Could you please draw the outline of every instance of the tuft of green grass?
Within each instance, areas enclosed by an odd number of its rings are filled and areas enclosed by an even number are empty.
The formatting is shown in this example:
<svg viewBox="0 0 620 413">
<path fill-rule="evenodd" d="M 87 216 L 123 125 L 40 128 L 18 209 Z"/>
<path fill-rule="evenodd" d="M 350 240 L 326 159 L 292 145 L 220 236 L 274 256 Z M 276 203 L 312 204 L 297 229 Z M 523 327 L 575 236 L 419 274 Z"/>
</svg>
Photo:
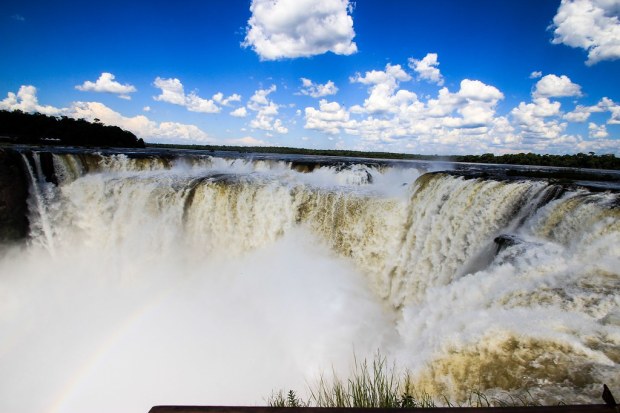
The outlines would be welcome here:
<svg viewBox="0 0 620 413">
<path fill-rule="evenodd" d="M 354 369 L 350 378 L 342 381 L 336 374 L 329 382 L 322 375 L 315 387 L 309 388 L 310 396 L 309 401 L 304 403 L 298 397 L 292 389 L 285 398 L 283 391 L 274 394 L 267 400 L 270 407 L 346 407 L 369 408 L 401 408 L 424 407 L 437 407 L 429 393 L 417 393 L 408 374 L 401 376 L 397 375 L 393 366 L 389 367 L 385 358 L 377 354 L 370 365 L 367 360 L 360 362 L 355 358 Z"/>
<path fill-rule="evenodd" d="M 290 389 L 284 397 L 284 392 L 280 391 L 271 395 L 268 400 L 269 407 L 307 407 L 308 403 L 303 402 L 297 395 L 294 390 Z"/>
<path fill-rule="evenodd" d="M 272 394 L 267 400 L 269 407 L 320 407 L 343 408 L 349 407 L 362 408 L 421 408 L 438 407 L 435 399 L 428 393 L 416 389 L 409 373 L 398 375 L 394 365 L 389 366 L 385 358 L 377 352 L 371 364 L 366 360 L 360 362 L 354 357 L 354 368 L 349 378 L 345 380 L 341 379 L 334 372 L 332 380 L 328 380 L 322 375 L 317 383 L 309 388 L 309 401 L 302 401 L 294 390 L 289 390 L 286 394 L 282 391 Z M 468 399 L 461 403 L 453 403 L 447 397 L 443 397 L 442 405 L 450 407 L 498 407 L 537 406 L 541 405 L 529 392 L 518 396 L 508 393 L 503 397 L 489 397 L 480 391 L 472 390 Z"/>
</svg>

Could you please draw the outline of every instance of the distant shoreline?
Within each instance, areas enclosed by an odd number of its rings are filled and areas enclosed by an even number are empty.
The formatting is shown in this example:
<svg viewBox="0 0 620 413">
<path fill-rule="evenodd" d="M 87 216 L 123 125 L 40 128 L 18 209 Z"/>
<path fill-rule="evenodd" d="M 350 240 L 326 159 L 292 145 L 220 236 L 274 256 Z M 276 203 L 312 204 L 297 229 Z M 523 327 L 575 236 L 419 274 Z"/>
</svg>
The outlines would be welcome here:
<svg viewBox="0 0 620 413">
<path fill-rule="evenodd" d="M 487 164 L 537 166 L 615 170 L 620 170 L 620 159 L 613 154 L 604 154 L 598 155 L 593 152 L 561 155 L 525 153 L 498 155 L 487 153 L 480 155 L 431 155 L 345 150 L 313 149 L 285 147 L 206 145 L 167 144 L 145 142 L 132 133 L 116 126 L 104 125 L 96 118 L 94 123 L 81 119 L 74 119 L 64 116 L 59 118 L 36 113 L 0 110 L 0 145 L 14 144 L 23 145 L 67 146 L 92 148 L 99 147 L 182 149 L 205 151 L 233 151 L 241 153 L 266 153 L 300 155 L 310 155 L 377 159 L 439 161 Z"/>
<path fill-rule="evenodd" d="M 560 167 L 573 168 L 620 170 L 620 159 L 613 154 L 597 155 L 593 153 L 586 154 L 582 153 L 571 155 L 557 155 L 525 153 L 501 155 L 497 156 L 489 153 L 481 155 L 428 155 L 382 152 L 371 152 L 346 150 L 313 149 L 272 146 L 241 146 L 207 145 L 161 144 L 145 142 L 146 148 L 176 149 L 199 150 L 212 152 L 217 151 L 233 151 L 243 153 L 267 153 L 324 156 L 403 160 L 413 160 L 493 164 Z"/>
</svg>

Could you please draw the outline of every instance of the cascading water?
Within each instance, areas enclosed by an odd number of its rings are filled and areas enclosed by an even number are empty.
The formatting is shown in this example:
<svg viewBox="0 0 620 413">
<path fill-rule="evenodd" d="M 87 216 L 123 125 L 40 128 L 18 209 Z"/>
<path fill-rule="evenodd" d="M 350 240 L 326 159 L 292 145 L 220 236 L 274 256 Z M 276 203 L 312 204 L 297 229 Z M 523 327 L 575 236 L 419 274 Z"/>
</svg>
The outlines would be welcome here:
<svg viewBox="0 0 620 413">
<path fill-rule="evenodd" d="M 597 401 L 602 383 L 619 386 L 620 348 L 620 211 L 617 194 L 569 190 L 540 181 L 505 181 L 466 177 L 422 169 L 358 164 L 301 168 L 288 161 L 184 157 L 66 154 L 53 154 L 54 183 L 48 181 L 36 153 L 23 156 L 32 184 L 30 204 L 31 237 L 27 246 L 3 251 L 0 262 L 0 411 L 146 411 L 154 404 L 262 404 L 273 389 L 304 388 L 306 383 L 333 371 L 345 376 L 354 357 L 370 357 L 378 350 L 400 368 L 409 370 L 418 388 L 458 400 L 473 390 L 525 392 L 547 403 Z M 493 239 L 507 233 L 511 242 L 498 246 Z"/>
</svg>

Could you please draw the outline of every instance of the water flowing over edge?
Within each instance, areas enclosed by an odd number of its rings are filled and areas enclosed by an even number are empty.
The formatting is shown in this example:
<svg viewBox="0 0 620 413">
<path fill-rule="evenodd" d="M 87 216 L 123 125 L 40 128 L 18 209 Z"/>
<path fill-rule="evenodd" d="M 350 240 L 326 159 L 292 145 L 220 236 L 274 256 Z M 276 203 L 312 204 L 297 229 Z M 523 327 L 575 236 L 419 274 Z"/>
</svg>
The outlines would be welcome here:
<svg viewBox="0 0 620 413">
<path fill-rule="evenodd" d="M 310 376 L 333 365 L 343 369 L 347 362 L 329 359 L 347 357 L 353 352 L 369 353 L 378 349 L 411 373 L 420 389 L 459 399 L 472 389 L 518 391 L 528 389 L 544 401 L 596 401 L 602 382 L 618 386 L 617 369 L 620 358 L 619 264 L 620 228 L 618 194 L 570 190 L 538 180 L 507 181 L 466 177 L 426 170 L 357 164 L 318 166 L 282 161 L 188 157 L 181 158 L 110 156 L 91 154 L 53 154 L 49 160 L 35 153 L 23 156 L 32 183 L 29 202 L 31 228 L 30 247 L 0 261 L 1 269 L 10 269 L 14 275 L 3 282 L 0 293 L 8 298 L 1 328 L 31 346 L 19 323 L 30 310 L 11 290 L 23 291 L 23 300 L 32 298 L 27 271 L 38 270 L 27 258 L 50 260 L 50 265 L 65 272 L 68 265 L 81 270 L 43 283 L 57 289 L 55 305 L 64 300 L 64 285 L 69 283 L 110 292 L 117 304 L 115 320 L 123 320 L 136 294 L 146 291 L 170 303 L 155 309 L 172 308 L 187 317 L 186 309 L 176 308 L 189 291 L 171 293 L 182 278 L 186 289 L 201 285 L 211 292 L 195 299 L 217 300 L 212 291 L 225 296 L 230 290 L 246 299 L 230 307 L 248 305 L 268 320 L 279 319 L 273 314 L 294 305 L 286 299 L 271 306 L 253 301 L 289 294 L 293 300 L 303 300 L 304 293 L 323 304 L 323 315 L 296 320 L 317 330 L 307 336 L 297 326 L 283 325 L 279 328 L 292 330 L 270 344 L 284 352 L 295 353 L 300 337 L 317 345 L 303 348 L 308 354 L 285 358 L 297 371 Z M 218 332 L 227 322 L 245 329 L 248 321 L 231 314 L 219 320 L 212 314 L 203 314 L 194 321 Z M 232 281 L 221 276 L 236 261 L 262 270 Z M 297 276 L 303 283 L 276 290 L 264 289 L 263 281 L 286 285 Z M 274 278 L 271 266 L 286 255 L 293 260 Z M 322 265 L 321 276 L 303 274 L 313 261 Z M 70 396 L 59 398 L 57 411 L 70 411 Z M 218 347 L 192 348 L 199 358 L 201 352 L 217 353 Z M 15 355 L 15 346 L 5 345 L 0 355 Z M 343 274 L 338 282 L 325 276 L 332 271 Z M 98 276 L 99 280 L 84 280 L 80 273 Z M 335 322 L 330 328 L 320 325 L 332 317 Z M 87 352 L 95 343 L 75 347 Z M 92 332 L 108 341 L 111 336 Z M 314 358 L 328 365 L 307 362 Z M 226 304 L 209 309 L 223 311 Z M 196 303 L 197 312 L 208 309 Z M 151 272 L 157 280 L 145 280 Z M 244 272 L 243 265 L 232 272 Z"/>
</svg>

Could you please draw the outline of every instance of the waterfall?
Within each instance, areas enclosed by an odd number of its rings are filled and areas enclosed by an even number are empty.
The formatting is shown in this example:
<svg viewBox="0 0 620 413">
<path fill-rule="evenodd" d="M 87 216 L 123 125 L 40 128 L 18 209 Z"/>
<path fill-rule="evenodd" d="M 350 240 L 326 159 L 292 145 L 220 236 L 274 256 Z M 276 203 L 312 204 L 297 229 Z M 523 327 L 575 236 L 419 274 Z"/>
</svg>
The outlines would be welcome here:
<svg viewBox="0 0 620 413">
<path fill-rule="evenodd" d="M 102 404 L 116 411 L 160 403 L 176 404 L 259 403 L 274 389 L 290 388 L 330 371 L 346 371 L 352 358 L 380 352 L 411 372 L 419 389 L 463 400 L 471 390 L 526 392 L 548 403 L 597 401 L 601 383 L 620 385 L 616 372 L 620 358 L 620 212 L 618 194 L 565 187 L 538 180 L 501 180 L 433 170 L 432 165 L 380 165 L 351 162 L 301 166 L 293 160 L 229 159 L 206 156 L 139 156 L 57 152 L 52 155 L 55 183 L 47 182 L 36 153 L 24 159 L 32 184 L 30 204 L 31 235 L 28 246 L 0 258 L 0 295 L 7 298 L 0 306 L 0 390 L 0 408 L 9 409 L 27 389 L 37 389 L 56 411 L 78 411 L 86 400 L 102 400 L 106 383 L 137 383 L 141 395 L 134 400 L 125 390 L 118 405 L 103 399 Z M 50 366 L 46 380 L 30 380 L 38 361 Z M 508 237 L 511 241 L 498 248 L 496 237 Z M 152 364 L 165 357 L 161 370 Z M 16 373 L 22 381 L 10 381 Z"/>
<path fill-rule="evenodd" d="M 50 254 L 54 255 L 55 253 L 53 228 L 50 220 L 48 208 L 56 191 L 46 180 L 42 170 L 39 154 L 33 151 L 32 156 L 34 167 L 26 156 L 22 154 L 23 163 L 30 179 L 30 190 L 31 196 L 29 200 L 29 206 L 31 213 L 31 228 L 33 239 L 39 242 L 46 247 Z"/>
</svg>

